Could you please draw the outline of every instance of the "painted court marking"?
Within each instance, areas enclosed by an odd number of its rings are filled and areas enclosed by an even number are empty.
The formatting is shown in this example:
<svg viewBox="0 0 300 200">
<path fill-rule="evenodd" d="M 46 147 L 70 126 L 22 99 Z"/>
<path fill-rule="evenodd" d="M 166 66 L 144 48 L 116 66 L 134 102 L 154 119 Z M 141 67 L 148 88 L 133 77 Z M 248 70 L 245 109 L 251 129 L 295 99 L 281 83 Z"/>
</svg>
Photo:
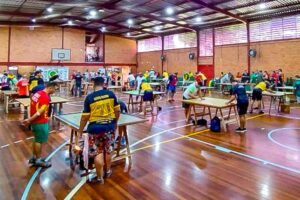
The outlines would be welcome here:
<svg viewBox="0 0 300 200">
<path fill-rule="evenodd" d="M 269 140 L 270 140 L 274 143 L 284 148 L 295 151 L 300 151 L 300 149 L 298 148 L 294 148 L 287 145 L 281 143 L 275 140 L 272 135 L 273 135 L 277 132 L 283 130 L 300 130 L 300 128 L 278 128 L 280 129 L 275 129 L 269 132 L 268 135 Z"/>
</svg>

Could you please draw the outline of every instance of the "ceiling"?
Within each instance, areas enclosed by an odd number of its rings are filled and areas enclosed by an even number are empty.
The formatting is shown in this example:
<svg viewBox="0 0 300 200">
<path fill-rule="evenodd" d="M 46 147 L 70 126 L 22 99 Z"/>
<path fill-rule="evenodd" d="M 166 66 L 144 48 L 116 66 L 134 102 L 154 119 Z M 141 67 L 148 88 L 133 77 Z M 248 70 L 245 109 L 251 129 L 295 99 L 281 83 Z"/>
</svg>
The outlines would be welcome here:
<svg viewBox="0 0 300 200">
<path fill-rule="evenodd" d="M 203 28 L 243 22 L 245 23 L 251 21 L 273 17 L 300 13 L 300 0 L 0 0 L 0 25 L 28 25 L 33 26 L 52 25 L 64 27 L 71 27 L 83 29 L 89 31 L 100 31 L 132 38 L 142 38 L 192 30 L 197 30 Z"/>
</svg>

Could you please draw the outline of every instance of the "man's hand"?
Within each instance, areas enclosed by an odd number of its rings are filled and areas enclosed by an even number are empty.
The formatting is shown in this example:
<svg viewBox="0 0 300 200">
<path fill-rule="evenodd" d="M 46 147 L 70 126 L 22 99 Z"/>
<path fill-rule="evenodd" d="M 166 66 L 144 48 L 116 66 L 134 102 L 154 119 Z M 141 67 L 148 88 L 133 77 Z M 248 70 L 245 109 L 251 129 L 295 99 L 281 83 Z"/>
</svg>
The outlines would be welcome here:
<svg viewBox="0 0 300 200">
<path fill-rule="evenodd" d="M 21 122 L 23 126 L 27 126 L 31 124 L 30 120 L 28 119 L 26 119 Z"/>
</svg>

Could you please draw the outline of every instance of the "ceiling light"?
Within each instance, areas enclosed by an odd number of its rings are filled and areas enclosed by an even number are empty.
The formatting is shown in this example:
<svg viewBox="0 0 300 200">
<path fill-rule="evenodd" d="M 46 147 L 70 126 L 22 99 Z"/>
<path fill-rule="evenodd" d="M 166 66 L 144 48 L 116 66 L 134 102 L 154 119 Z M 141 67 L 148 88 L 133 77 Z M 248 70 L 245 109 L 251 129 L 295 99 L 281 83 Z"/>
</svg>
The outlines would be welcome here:
<svg viewBox="0 0 300 200">
<path fill-rule="evenodd" d="M 93 10 L 92 9 L 89 13 L 90 16 L 95 17 L 97 15 L 97 11 Z"/>
<path fill-rule="evenodd" d="M 155 25 L 154 30 L 157 31 L 161 30 L 161 27 L 160 26 L 156 26 Z"/>
<path fill-rule="evenodd" d="M 102 9 L 97 10 L 100 12 L 104 12 L 104 10 Z"/>
<path fill-rule="evenodd" d="M 106 27 L 102 27 L 101 30 L 103 32 L 107 31 L 106 30 Z"/>
<path fill-rule="evenodd" d="M 130 32 L 127 32 L 126 35 L 129 36 L 131 35 Z"/>
<path fill-rule="evenodd" d="M 266 8 L 266 7 L 265 3 L 261 3 L 260 5 L 259 3 L 259 8 L 262 9 L 262 10 Z"/>
<path fill-rule="evenodd" d="M 171 15 L 174 13 L 174 9 L 170 7 L 168 7 L 167 9 L 166 7 L 166 11 L 165 9 L 166 14 Z"/>
<path fill-rule="evenodd" d="M 68 25 L 73 25 L 73 21 L 71 20 L 69 20 L 68 23 Z"/>
<path fill-rule="evenodd" d="M 202 18 L 200 17 L 196 17 L 195 20 L 197 22 L 201 22 L 202 20 Z"/>
<path fill-rule="evenodd" d="M 128 19 L 127 22 L 130 26 L 131 25 L 133 24 L 133 20 L 132 19 Z"/>
<path fill-rule="evenodd" d="M 36 19 L 34 19 L 30 20 L 34 23 L 36 22 Z"/>
<path fill-rule="evenodd" d="M 47 7 L 47 11 L 50 13 L 54 12 L 53 11 L 53 8 L 49 7 L 48 9 Z"/>
</svg>

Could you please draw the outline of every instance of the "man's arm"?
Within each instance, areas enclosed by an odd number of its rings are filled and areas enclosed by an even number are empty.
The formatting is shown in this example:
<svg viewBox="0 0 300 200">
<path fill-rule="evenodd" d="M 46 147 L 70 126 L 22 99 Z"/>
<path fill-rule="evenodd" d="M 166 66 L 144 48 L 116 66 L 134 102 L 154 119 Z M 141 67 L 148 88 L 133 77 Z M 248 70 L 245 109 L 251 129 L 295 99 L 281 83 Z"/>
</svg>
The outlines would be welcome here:
<svg viewBox="0 0 300 200">
<path fill-rule="evenodd" d="M 81 138 L 84 129 L 88 121 L 89 121 L 90 116 L 89 112 L 88 114 L 86 113 L 82 113 L 80 122 L 79 133 Z"/>
<path fill-rule="evenodd" d="M 236 99 L 236 95 L 233 94 L 233 96 L 232 94 L 230 100 L 225 104 L 230 104 L 231 103 Z"/>
<path fill-rule="evenodd" d="M 45 112 L 46 108 L 46 105 L 43 105 L 34 115 L 27 119 L 26 118 L 23 122 L 23 125 L 29 125 L 41 115 Z"/>
</svg>

